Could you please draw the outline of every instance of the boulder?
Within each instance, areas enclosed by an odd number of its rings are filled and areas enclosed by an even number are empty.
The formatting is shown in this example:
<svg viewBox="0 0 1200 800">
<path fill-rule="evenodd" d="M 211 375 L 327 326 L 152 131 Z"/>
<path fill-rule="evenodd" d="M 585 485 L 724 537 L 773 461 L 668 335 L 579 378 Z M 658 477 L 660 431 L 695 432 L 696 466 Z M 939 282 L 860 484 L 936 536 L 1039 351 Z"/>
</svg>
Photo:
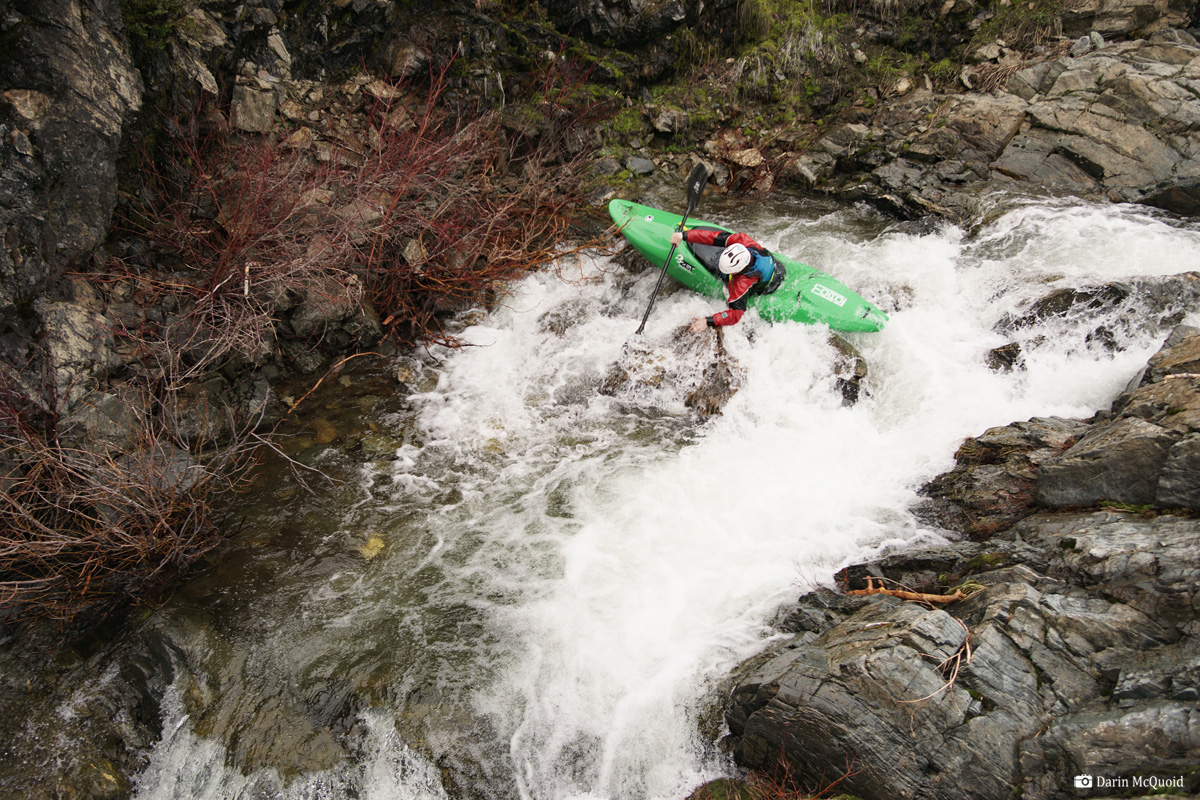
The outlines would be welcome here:
<svg viewBox="0 0 1200 800">
<path fill-rule="evenodd" d="M 1040 466 L 1037 482 L 1037 500 L 1044 505 L 1054 507 L 1088 506 L 1102 500 L 1130 504 L 1151 504 L 1155 502 L 1159 475 L 1166 461 L 1167 453 L 1177 441 L 1177 436 L 1162 427 L 1138 418 L 1124 418 L 1115 423 L 1092 431 L 1063 454 L 1050 458 Z"/>
<path fill-rule="evenodd" d="M 610 367 L 599 388 L 601 394 L 611 396 L 632 408 L 639 408 L 653 413 L 672 412 L 680 407 L 692 409 L 704 416 L 719 415 L 729 399 L 739 390 L 745 371 L 726 351 L 723 342 L 723 332 L 719 329 L 696 335 L 689 333 L 685 327 L 676 330 L 668 345 L 656 344 L 626 343 L 619 360 Z"/>
<path fill-rule="evenodd" d="M 1194 793 L 1200 786 L 1194 767 L 1200 744 L 1196 704 L 1200 639 L 1195 621 L 1200 595 L 1200 528 L 1190 514 L 1044 510 L 1032 503 L 1085 506 L 1103 498 L 1133 504 L 1194 508 L 1200 476 L 1200 330 L 1180 326 L 1109 411 L 1088 420 L 1037 419 L 989 430 L 960 447 L 955 470 L 934 480 L 921 491 L 930 499 L 918 516 L 981 538 L 896 554 L 840 571 L 833 588 L 809 593 L 780 613 L 777 641 L 738 670 L 726 707 L 732 753 L 747 768 L 790 775 L 806 786 L 830 785 L 867 800 L 916 797 L 983 800 L 1011 794 L 1046 800 L 1073 797 L 1075 775 L 1102 775 L 1120 786 Z"/>
<path fill-rule="evenodd" d="M 843 571 L 838 577 L 842 591 L 821 590 L 801 597 L 776 623 L 784 637 L 740 670 L 725 710 L 735 757 L 747 767 L 769 771 L 782 768 L 803 784 L 824 785 L 839 779 L 838 789 L 868 800 L 899 797 L 996 798 L 1019 788 L 1025 798 L 1071 797 L 1073 775 L 1187 777 L 1183 791 L 1194 789 L 1189 763 L 1200 750 L 1200 732 L 1194 720 L 1197 643 L 1192 628 L 1200 533 L 1188 518 L 1163 517 L 1147 520 L 1120 513 L 1038 514 L 987 545 L 964 543 L 898 555 Z M 980 591 L 959 602 L 924 606 L 884 594 L 848 596 L 846 590 L 862 591 L 867 575 L 889 586 L 940 594 L 964 580 Z"/>
<path fill-rule="evenodd" d="M 1198 495 L 1193 487 L 1200 484 L 1195 436 L 1200 430 L 1200 372 L 1191 371 L 1200 365 L 1200 329 L 1180 325 L 1113 405 L 1114 417 L 1100 421 L 1071 448 L 1041 464 L 1038 479 L 1037 499 L 1046 505 L 1058 507 L 1092 504 L 1102 499 L 1114 502 L 1169 507 L 1193 507 Z"/>
<path fill-rule="evenodd" d="M 966 534 L 974 540 L 984 540 L 1037 510 L 1036 496 L 1040 466 L 1074 445 L 1091 427 L 1087 422 L 1057 418 L 1036 418 L 990 429 L 980 436 L 967 439 L 955 454 L 956 468 L 933 479 L 919 491 L 927 499 L 915 509 L 921 518 L 940 527 Z"/>
</svg>

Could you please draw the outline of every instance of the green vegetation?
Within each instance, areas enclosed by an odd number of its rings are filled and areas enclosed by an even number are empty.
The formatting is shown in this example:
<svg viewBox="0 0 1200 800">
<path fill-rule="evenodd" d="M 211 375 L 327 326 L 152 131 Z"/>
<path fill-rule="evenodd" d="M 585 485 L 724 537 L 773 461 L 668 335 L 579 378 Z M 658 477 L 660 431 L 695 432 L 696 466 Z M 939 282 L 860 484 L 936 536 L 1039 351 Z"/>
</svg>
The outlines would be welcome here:
<svg viewBox="0 0 1200 800">
<path fill-rule="evenodd" d="M 135 63 L 144 64 L 156 55 L 164 52 L 169 38 L 186 14 L 185 8 L 174 0 L 120 0 L 120 5 L 126 29 L 129 35 Z"/>
<path fill-rule="evenodd" d="M 1024 0 L 1009 5 L 993 4 L 991 15 L 980 27 L 971 44 L 972 49 L 997 39 L 1005 41 L 1009 47 L 1024 50 L 1044 44 L 1059 32 L 1062 9 L 1061 0 Z"/>
<path fill-rule="evenodd" d="M 1009 560 L 1006 554 L 998 552 L 982 553 L 975 557 L 968 563 L 966 572 L 973 573 L 988 571 L 1000 568 Z"/>
</svg>

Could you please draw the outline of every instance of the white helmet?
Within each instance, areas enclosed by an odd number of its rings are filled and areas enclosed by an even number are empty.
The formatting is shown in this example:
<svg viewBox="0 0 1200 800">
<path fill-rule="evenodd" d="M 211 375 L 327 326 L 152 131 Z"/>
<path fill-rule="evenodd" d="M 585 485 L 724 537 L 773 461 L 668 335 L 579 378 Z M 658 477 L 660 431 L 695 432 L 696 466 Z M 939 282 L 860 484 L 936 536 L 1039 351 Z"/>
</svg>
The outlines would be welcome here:
<svg viewBox="0 0 1200 800">
<path fill-rule="evenodd" d="M 750 265 L 752 258 L 750 251 L 743 244 L 732 244 L 725 248 L 720 255 L 718 267 L 723 274 L 730 275 L 738 273 Z"/>
</svg>

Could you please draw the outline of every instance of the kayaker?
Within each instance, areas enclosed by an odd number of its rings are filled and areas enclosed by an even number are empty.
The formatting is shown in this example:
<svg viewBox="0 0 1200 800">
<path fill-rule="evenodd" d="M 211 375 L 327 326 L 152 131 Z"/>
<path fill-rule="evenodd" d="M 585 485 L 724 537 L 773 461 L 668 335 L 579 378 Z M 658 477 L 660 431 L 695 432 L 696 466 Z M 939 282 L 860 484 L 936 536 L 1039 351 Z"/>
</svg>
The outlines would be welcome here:
<svg viewBox="0 0 1200 800">
<path fill-rule="evenodd" d="M 705 317 L 696 317 L 688 329 L 694 333 L 699 333 L 710 327 L 720 327 L 736 324 L 745 312 L 748 298 L 756 287 L 765 287 L 769 285 L 775 271 L 775 263 L 770 253 L 747 234 L 713 230 L 696 229 L 672 234 L 671 243 L 676 246 L 685 240 L 689 243 L 715 246 L 724 248 L 719 258 L 718 267 L 727 292 L 727 310 Z"/>
</svg>

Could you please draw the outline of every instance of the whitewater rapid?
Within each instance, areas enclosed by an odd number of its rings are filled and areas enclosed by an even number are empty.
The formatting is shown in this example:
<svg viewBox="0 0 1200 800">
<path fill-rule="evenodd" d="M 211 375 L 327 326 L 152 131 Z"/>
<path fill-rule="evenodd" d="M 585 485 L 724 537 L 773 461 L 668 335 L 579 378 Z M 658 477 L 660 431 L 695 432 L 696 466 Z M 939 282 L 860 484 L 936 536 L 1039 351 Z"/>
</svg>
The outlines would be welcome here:
<svg viewBox="0 0 1200 800">
<path fill-rule="evenodd" d="M 883 332 L 846 336 L 870 367 L 860 402 L 845 406 L 832 368 L 837 355 L 826 330 L 797 324 L 766 324 L 751 314 L 724 335 L 725 350 L 744 372 L 741 387 L 718 417 L 698 419 L 670 384 L 634 398 L 600 392 L 603 381 L 631 344 L 666 361 L 683 358 L 672 345 L 690 319 L 720 305 L 680 289 L 660 294 L 643 337 L 633 338 L 657 273 L 625 268 L 609 256 L 574 257 L 514 285 L 499 305 L 458 334 L 468 346 L 421 355 L 438 380 L 408 399 L 413 418 L 385 413 L 369 423 L 395 435 L 389 455 L 354 467 L 354 480 L 313 505 L 319 553 L 336 566 L 286 584 L 287 600 L 251 601 L 276 612 L 239 625 L 229 637 L 301 699 L 318 682 L 346 683 L 363 700 L 347 755 L 334 766 L 288 772 L 270 764 L 238 765 L 223 737 L 199 735 L 180 681 L 167 698 L 164 734 L 137 782 L 136 798 L 439 798 L 447 795 L 529 800 L 675 798 L 736 769 L 718 746 L 721 685 L 735 665 L 764 647 L 777 609 L 807 589 L 830 584 L 837 569 L 885 550 L 944 540 L 908 512 L 922 483 L 951 467 L 957 444 L 989 427 L 1037 416 L 1086 417 L 1107 406 L 1163 341 L 1161 329 L 1121 334 L 1116 351 L 1087 339 L 1098 320 L 1055 321 L 1018 332 L 1024 367 L 1009 373 L 988 369 L 987 352 L 1014 339 L 995 331 L 999 322 L 1055 289 L 1184 272 L 1200 261 L 1200 232 L 1135 207 L 1036 202 L 1009 203 L 976 228 L 898 226 L 867 210 L 789 202 L 754 208 L 721 206 L 708 219 L 753 233 L 764 244 L 833 274 L 891 314 Z M 223 668 L 212 659 L 206 681 L 219 695 Z M 372 536 L 383 542 L 380 556 L 355 558 Z M 287 559 L 267 554 L 264 569 L 288 573 Z"/>
</svg>

